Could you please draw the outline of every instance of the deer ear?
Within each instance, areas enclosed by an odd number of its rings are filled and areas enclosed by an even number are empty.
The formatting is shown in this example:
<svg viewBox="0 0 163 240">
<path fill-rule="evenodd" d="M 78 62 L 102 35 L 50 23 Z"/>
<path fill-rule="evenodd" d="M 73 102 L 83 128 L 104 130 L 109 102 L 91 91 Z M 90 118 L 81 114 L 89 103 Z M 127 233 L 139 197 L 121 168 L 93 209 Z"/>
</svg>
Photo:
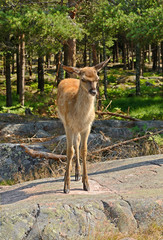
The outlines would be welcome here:
<svg viewBox="0 0 163 240">
<path fill-rule="evenodd" d="M 80 75 L 81 72 L 80 68 L 72 67 L 62 65 L 62 67 L 66 72 L 71 73 L 76 73 L 74 74 Z"/>
<path fill-rule="evenodd" d="M 110 58 L 106 60 L 105 61 L 98 64 L 93 67 L 96 69 L 97 73 L 98 72 L 107 65 L 110 59 Z"/>
</svg>

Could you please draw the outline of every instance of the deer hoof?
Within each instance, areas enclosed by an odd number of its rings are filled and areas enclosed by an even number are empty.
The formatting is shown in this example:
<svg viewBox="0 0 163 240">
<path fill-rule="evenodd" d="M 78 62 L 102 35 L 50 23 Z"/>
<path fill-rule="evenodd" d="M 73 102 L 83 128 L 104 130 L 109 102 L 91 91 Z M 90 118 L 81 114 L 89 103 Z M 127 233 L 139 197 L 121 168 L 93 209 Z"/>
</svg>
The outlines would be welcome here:
<svg viewBox="0 0 163 240">
<path fill-rule="evenodd" d="M 75 176 L 75 181 L 79 181 L 81 178 L 80 174 L 78 173 L 76 173 Z"/>
<path fill-rule="evenodd" d="M 83 190 L 88 191 L 90 191 L 90 188 L 88 183 L 83 183 Z"/>
<path fill-rule="evenodd" d="M 68 194 L 70 191 L 70 189 L 68 189 L 64 188 L 64 193 Z"/>
</svg>

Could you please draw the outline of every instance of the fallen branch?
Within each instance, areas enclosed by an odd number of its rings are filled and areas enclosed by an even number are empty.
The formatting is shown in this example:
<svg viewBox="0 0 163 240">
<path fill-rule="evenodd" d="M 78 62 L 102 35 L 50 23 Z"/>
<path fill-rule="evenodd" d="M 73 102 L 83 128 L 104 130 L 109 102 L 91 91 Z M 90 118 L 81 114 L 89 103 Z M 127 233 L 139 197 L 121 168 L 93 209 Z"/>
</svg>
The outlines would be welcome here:
<svg viewBox="0 0 163 240">
<path fill-rule="evenodd" d="M 143 139 L 159 134 L 163 132 L 163 130 L 161 130 L 154 133 L 150 134 L 148 134 L 143 136 L 128 140 L 122 142 L 109 146 L 108 146 L 104 148 L 102 148 L 98 150 L 91 152 L 91 154 L 96 154 L 101 152 L 110 150 L 116 147 L 117 147 L 133 142 Z"/>
<path fill-rule="evenodd" d="M 106 112 L 96 111 L 95 113 L 99 115 L 108 115 L 120 117 L 126 119 L 128 119 L 134 121 L 138 121 L 140 120 L 129 116 L 121 115 L 123 114 L 113 113 L 108 111 Z"/>
<path fill-rule="evenodd" d="M 22 144 L 19 145 L 23 148 L 24 148 L 26 153 L 33 157 L 45 158 L 48 159 L 61 160 L 65 160 L 67 159 L 66 155 L 59 155 L 51 153 L 43 152 L 39 152 L 35 150 L 31 149 L 26 146 Z"/>
</svg>

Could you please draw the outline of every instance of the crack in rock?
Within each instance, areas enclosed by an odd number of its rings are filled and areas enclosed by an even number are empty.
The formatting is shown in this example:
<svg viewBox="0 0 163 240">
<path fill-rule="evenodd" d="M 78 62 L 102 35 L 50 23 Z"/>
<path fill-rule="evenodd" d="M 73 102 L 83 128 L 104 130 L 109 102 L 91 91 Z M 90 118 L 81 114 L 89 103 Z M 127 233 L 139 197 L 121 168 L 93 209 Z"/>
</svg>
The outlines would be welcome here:
<svg viewBox="0 0 163 240">
<path fill-rule="evenodd" d="M 109 201 L 111 202 L 102 201 L 104 209 L 104 212 L 108 220 L 110 220 L 115 226 L 116 227 L 123 233 L 127 233 L 134 232 L 137 230 L 138 225 L 136 220 L 133 214 L 131 207 L 127 201 L 122 200 L 119 200 L 115 201 Z"/>
<path fill-rule="evenodd" d="M 32 232 L 36 227 L 37 221 L 40 214 L 40 206 L 41 205 L 37 204 L 37 208 L 35 209 L 33 209 L 32 214 L 35 219 L 33 225 L 28 229 L 30 230 L 26 231 L 25 235 L 22 240 L 26 240 L 29 239 Z M 38 240 L 43 240 L 41 236 L 42 235 L 40 235 Z"/>
<path fill-rule="evenodd" d="M 131 203 L 127 200 L 123 198 L 123 197 L 122 195 L 122 200 L 126 202 L 129 206 L 132 214 L 137 224 L 137 228 L 139 228 L 139 225 L 137 219 L 136 220 L 135 216 Z"/>
</svg>

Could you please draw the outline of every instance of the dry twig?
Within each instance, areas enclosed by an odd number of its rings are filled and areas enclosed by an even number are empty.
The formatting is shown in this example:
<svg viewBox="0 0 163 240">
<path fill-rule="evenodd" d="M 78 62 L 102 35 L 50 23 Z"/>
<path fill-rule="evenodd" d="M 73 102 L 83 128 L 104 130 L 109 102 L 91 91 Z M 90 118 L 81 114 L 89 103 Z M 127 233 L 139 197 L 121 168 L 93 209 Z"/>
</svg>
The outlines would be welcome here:
<svg viewBox="0 0 163 240">
<path fill-rule="evenodd" d="M 33 157 L 45 158 L 46 159 L 61 160 L 65 160 L 67 159 L 66 155 L 59 155 L 51 153 L 43 152 L 39 152 L 35 150 L 31 149 L 26 146 L 22 144 L 19 145 L 23 148 L 24 148 L 26 153 Z"/>
<path fill-rule="evenodd" d="M 95 151 L 91 152 L 91 154 L 96 154 L 101 152 L 110 150 L 116 147 L 117 147 L 133 142 L 143 139 L 159 134 L 163 132 L 163 130 L 161 130 L 154 133 L 150 134 L 148 134 L 143 136 L 128 140 L 115 144 L 114 145 L 108 146 L 104 148 L 99 149 Z"/>
<path fill-rule="evenodd" d="M 128 119 L 134 121 L 138 121 L 140 120 L 132 117 L 131 117 L 116 113 L 108 112 L 110 111 L 104 112 L 100 111 L 96 111 L 96 114 L 101 115 L 108 115 L 120 117 L 126 119 Z"/>
</svg>

